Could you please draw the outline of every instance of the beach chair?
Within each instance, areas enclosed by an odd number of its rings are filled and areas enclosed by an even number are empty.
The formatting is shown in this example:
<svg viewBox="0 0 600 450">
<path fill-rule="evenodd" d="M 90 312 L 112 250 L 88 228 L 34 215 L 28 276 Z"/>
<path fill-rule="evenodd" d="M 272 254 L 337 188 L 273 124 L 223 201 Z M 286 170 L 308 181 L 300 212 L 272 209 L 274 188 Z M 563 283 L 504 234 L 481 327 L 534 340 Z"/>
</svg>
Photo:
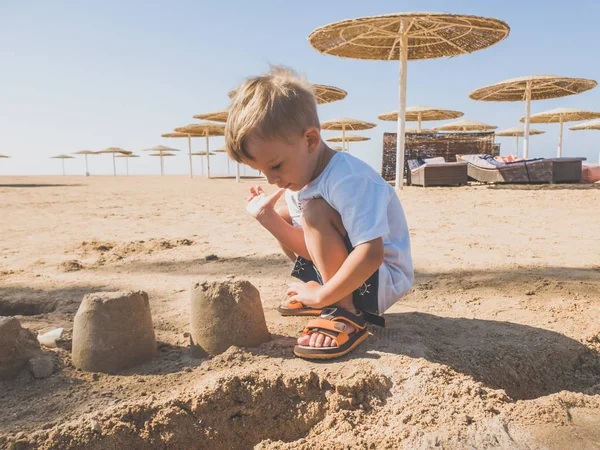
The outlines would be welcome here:
<svg viewBox="0 0 600 450">
<path fill-rule="evenodd" d="M 557 158 L 539 159 L 526 161 L 526 165 L 531 183 L 579 183 L 582 176 L 582 162 L 587 158 L 579 157 L 561 157 Z"/>
<path fill-rule="evenodd" d="M 408 179 L 410 185 L 419 185 L 424 187 L 431 186 L 455 186 L 466 185 L 468 177 L 467 172 L 467 162 L 462 162 L 446 163 L 443 157 L 437 157 L 436 158 L 409 160 L 407 162 L 409 170 Z"/>
<path fill-rule="evenodd" d="M 490 155 L 456 155 L 457 161 L 463 161 L 468 163 L 467 169 L 468 177 L 476 181 L 487 183 L 526 183 L 530 182 L 525 162 L 521 161 L 509 163 L 502 163 L 497 161 Z"/>
</svg>

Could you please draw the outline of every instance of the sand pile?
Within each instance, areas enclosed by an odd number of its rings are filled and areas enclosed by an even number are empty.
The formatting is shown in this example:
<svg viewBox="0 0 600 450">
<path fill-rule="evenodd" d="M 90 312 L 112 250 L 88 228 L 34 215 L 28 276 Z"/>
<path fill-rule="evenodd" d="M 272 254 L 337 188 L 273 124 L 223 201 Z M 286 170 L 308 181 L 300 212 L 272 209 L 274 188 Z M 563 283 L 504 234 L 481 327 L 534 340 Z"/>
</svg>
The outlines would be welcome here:
<svg viewBox="0 0 600 450">
<path fill-rule="evenodd" d="M 182 246 L 189 246 L 194 245 L 195 241 L 185 238 L 175 239 L 149 238 L 151 239 L 125 242 L 103 241 L 83 241 L 74 251 L 84 256 L 93 256 L 97 258 L 96 262 L 99 266 L 108 263 L 115 262 L 140 255 L 149 255 L 158 252 L 171 249 Z"/>
<path fill-rule="evenodd" d="M 241 360 L 240 354 L 246 354 L 245 363 L 253 362 L 253 369 L 239 367 L 199 380 L 190 387 L 172 393 L 168 399 L 130 402 L 84 418 L 25 436 L 0 439 L 0 445 L 7 446 L 20 439 L 20 449 L 67 448 L 71 449 L 172 448 L 250 449 L 255 447 L 263 449 L 362 448 L 430 448 L 438 445 L 447 448 L 543 448 L 528 429 L 531 424 L 554 424 L 567 430 L 575 424 L 569 420 L 569 411 L 573 408 L 599 415 L 600 399 L 588 395 L 563 392 L 536 400 L 515 402 L 501 390 L 491 389 L 447 367 L 405 357 L 393 357 L 383 354 L 378 364 L 361 362 L 355 366 L 333 365 L 324 373 L 293 361 L 284 373 L 279 367 L 285 361 L 273 359 L 262 364 L 249 353 L 233 347 L 219 358 Z"/>
</svg>

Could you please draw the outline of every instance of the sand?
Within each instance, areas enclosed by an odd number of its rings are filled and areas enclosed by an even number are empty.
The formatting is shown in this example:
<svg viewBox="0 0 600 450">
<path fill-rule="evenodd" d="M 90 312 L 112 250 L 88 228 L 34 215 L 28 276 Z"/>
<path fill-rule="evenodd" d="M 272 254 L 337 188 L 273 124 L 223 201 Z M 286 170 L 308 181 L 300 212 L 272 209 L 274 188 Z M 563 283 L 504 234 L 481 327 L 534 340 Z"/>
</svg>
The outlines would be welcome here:
<svg viewBox="0 0 600 450">
<path fill-rule="evenodd" d="M 307 362 L 294 357 L 291 349 L 306 319 L 279 316 L 276 309 L 284 295 L 292 266 L 267 232 L 245 214 L 244 203 L 250 184 L 257 183 L 272 191 L 263 180 L 211 180 L 181 177 L 0 177 L 2 212 L 0 219 L 0 315 L 17 315 L 23 327 L 36 332 L 64 326 L 65 332 L 56 349 L 44 349 L 57 360 L 57 371 L 46 379 L 34 379 L 26 369 L 14 380 L 0 382 L 0 448 L 153 449 L 157 448 L 266 449 L 431 448 L 600 449 L 600 185 L 510 187 L 406 188 L 401 194 L 410 227 L 416 279 L 413 292 L 387 312 L 388 328 L 372 329 L 373 335 L 352 354 L 332 362 Z M 159 350 L 152 361 L 112 375 L 79 371 L 72 366 L 70 349 L 74 315 L 84 295 L 92 291 L 147 291 Z M 250 281 L 259 291 L 272 341 L 253 349 L 233 347 L 216 357 L 192 359 L 189 346 L 189 290 L 193 282 Z"/>
</svg>

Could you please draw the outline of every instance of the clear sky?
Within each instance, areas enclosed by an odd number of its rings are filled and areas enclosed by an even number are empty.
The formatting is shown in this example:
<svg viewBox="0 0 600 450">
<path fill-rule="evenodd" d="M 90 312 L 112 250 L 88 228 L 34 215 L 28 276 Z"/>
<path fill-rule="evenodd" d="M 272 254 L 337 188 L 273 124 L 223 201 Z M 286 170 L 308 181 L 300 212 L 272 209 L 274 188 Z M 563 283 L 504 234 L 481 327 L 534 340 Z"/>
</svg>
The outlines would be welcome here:
<svg viewBox="0 0 600 450">
<path fill-rule="evenodd" d="M 526 107 L 522 102 L 478 102 L 468 99 L 468 93 L 477 88 L 513 77 L 540 74 L 554 74 L 600 80 L 599 26 L 600 2 L 589 0 L 567 3 L 553 0 L 493 1 L 472 0 L 368 1 L 338 0 L 294 2 L 281 0 L 230 1 L 182 0 L 165 1 L 115 0 L 92 1 L 0 0 L 0 154 L 12 155 L 12 159 L 0 159 L 0 174 L 60 174 L 60 161 L 48 158 L 56 154 L 118 146 L 144 156 L 130 161 L 130 170 L 138 174 L 159 173 L 158 161 L 140 150 L 160 143 L 186 150 L 185 140 L 160 138 L 161 134 L 195 121 L 193 115 L 227 107 L 227 92 L 246 77 L 267 71 L 269 64 L 284 64 L 307 76 L 311 82 L 337 86 L 349 92 L 344 101 L 319 106 L 321 121 L 344 116 L 378 123 L 376 128 L 360 133 L 373 138 L 368 142 L 351 144 L 351 152 L 380 169 L 383 132 L 395 130 L 395 123 L 378 121 L 376 115 L 398 109 L 398 63 L 344 59 L 318 53 L 308 44 L 307 35 L 319 26 L 349 18 L 398 12 L 421 11 L 472 14 L 503 19 L 512 29 L 507 39 L 485 50 L 448 59 L 409 61 L 407 105 L 430 105 L 463 111 L 466 119 L 478 120 L 504 128 L 516 126 Z M 565 126 L 564 156 L 584 156 L 596 163 L 600 149 L 600 131 L 568 131 Z M 600 87 L 579 95 L 532 103 L 532 113 L 565 106 L 600 111 Z M 534 125 L 548 133 L 531 138 L 530 157 L 550 157 L 556 155 L 558 124 Z M 113 168 L 110 155 L 97 155 L 90 158 L 92 174 L 110 174 Z M 167 174 L 187 173 L 187 158 L 182 154 L 166 161 Z M 68 173 L 84 173 L 83 157 L 66 161 Z M 514 138 L 497 138 L 505 154 L 514 149 Z M 192 140 L 195 152 L 204 149 L 204 140 Z M 211 148 L 223 145 L 222 137 L 211 140 Z M 218 170 L 223 169 L 221 154 L 214 160 Z M 124 172 L 124 160 L 120 160 L 118 170 Z"/>
</svg>

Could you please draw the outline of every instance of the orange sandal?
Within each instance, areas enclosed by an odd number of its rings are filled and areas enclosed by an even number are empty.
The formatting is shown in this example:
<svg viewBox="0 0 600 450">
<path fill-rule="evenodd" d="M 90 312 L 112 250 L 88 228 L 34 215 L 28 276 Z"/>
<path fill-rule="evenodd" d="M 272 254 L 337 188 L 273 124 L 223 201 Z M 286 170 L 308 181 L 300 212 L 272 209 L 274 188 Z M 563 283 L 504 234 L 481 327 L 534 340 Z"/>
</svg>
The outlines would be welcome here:
<svg viewBox="0 0 600 450">
<path fill-rule="evenodd" d="M 292 300 L 285 306 L 282 305 L 278 307 L 278 311 L 281 315 L 286 316 L 318 316 L 322 313 L 322 308 L 314 308 L 308 307 L 296 300 Z"/>
<path fill-rule="evenodd" d="M 369 336 L 364 315 L 361 313 L 357 315 L 340 308 L 324 308 L 319 318 L 311 320 L 306 326 L 303 332 L 303 336 L 315 333 L 321 333 L 331 338 L 338 345 L 334 347 L 316 347 L 297 345 L 294 348 L 294 354 L 299 357 L 309 359 L 329 359 L 339 357 L 344 355 L 351 351 Z M 346 331 L 348 325 L 355 327 L 355 332 L 348 334 Z"/>
</svg>

